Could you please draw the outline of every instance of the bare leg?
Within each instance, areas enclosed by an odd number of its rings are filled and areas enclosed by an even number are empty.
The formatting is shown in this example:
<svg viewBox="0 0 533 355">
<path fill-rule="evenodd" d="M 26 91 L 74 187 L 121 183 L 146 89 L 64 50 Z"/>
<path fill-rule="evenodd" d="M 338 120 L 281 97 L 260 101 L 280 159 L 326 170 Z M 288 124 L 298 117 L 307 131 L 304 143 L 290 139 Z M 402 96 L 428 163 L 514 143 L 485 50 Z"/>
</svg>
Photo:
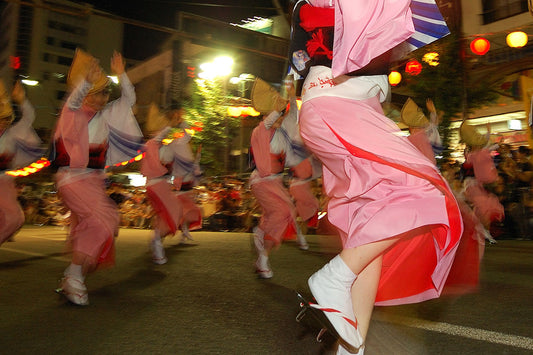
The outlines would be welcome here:
<svg viewBox="0 0 533 355">
<path fill-rule="evenodd" d="M 351 289 L 352 301 L 355 316 L 358 322 L 358 329 L 363 339 L 366 339 L 371 318 L 380 277 L 382 265 L 382 255 L 376 258 L 363 270 L 359 274 Z"/>
<path fill-rule="evenodd" d="M 345 249 L 340 253 L 341 258 L 352 271 L 354 273 L 358 275 L 377 257 L 383 254 L 388 249 L 394 245 L 400 238 L 396 237 L 359 246 L 355 248 Z"/>
</svg>

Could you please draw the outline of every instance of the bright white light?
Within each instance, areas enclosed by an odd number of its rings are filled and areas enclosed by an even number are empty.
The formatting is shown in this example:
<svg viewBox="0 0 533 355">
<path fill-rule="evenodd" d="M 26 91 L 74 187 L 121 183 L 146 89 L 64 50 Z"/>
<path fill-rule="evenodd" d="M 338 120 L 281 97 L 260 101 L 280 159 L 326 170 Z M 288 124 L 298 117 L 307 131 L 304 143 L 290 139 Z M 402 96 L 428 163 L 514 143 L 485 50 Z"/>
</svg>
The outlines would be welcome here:
<svg viewBox="0 0 533 355">
<path fill-rule="evenodd" d="M 24 85 L 31 86 L 35 86 L 39 84 L 39 81 L 35 80 L 26 79 L 22 79 L 21 81 Z"/>
<path fill-rule="evenodd" d="M 229 82 L 232 84 L 237 84 L 242 80 L 238 77 L 233 77 L 229 79 Z"/>
<path fill-rule="evenodd" d="M 135 187 L 145 186 L 146 182 L 146 177 L 140 174 L 129 174 L 127 175 L 131 185 Z"/>
<path fill-rule="evenodd" d="M 230 75 L 232 71 L 232 67 L 234 62 L 232 58 L 225 56 L 216 57 L 213 62 L 204 63 L 200 65 L 200 69 L 203 71 L 198 74 L 198 77 L 208 80 L 212 80 L 217 77 L 224 77 Z"/>
<path fill-rule="evenodd" d="M 508 128 L 512 130 L 522 130 L 522 124 L 521 120 L 512 119 L 512 120 L 507 121 L 508 125 Z"/>
<path fill-rule="evenodd" d="M 107 76 L 113 83 L 118 84 L 119 82 L 119 80 L 117 76 Z"/>
</svg>

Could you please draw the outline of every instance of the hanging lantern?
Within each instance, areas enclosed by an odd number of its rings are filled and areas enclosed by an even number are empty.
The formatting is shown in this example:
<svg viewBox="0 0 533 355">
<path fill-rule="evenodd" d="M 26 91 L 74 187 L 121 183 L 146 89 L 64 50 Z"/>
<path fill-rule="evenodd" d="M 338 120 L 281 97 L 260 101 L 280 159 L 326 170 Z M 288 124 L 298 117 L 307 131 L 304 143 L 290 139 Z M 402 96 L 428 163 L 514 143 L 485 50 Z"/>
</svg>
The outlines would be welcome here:
<svg viewBox="0 0 533 355">
<path fill-rule="evenodd" d="M 525 33 L 521 31 L 516 31 L 508 34 L 506 38 L 506 43 L 507 43 L 509 47 L 515 48 L 519 48 L 523 47 L 527 44 L 528 40 L 528 35 Z"/>
<path fill-rule="evenodd" d="M 422 70 L 422 64 L 416 60 L 413 60 L 415 59 L 409 61 L 406 63 L 405 72 L 409 74 L 415 76 L 420 74 Z"/>
<path fill-rule="evenodd" d="M 394 86 L 398 85 L 401 82 L 402 78 L 401 74 L 397 71 L 391 71 L 388 77 L 390 85 Z"/>
<path fill-rule="evenodd" d="M 485 54 L 489 51 L 490 47 L 490 43 L 487 39 L 481 37 L 474 39 L 470 44 L 470 48 L 473 53 L 480 56 Z"/>
<path fill-rule="evenodd" d="M 431 66 L 438 66 L 439 64 L 439 53 L 435 52 L 428 52 L 423 56 L 422 60 Z"/>
</svg>

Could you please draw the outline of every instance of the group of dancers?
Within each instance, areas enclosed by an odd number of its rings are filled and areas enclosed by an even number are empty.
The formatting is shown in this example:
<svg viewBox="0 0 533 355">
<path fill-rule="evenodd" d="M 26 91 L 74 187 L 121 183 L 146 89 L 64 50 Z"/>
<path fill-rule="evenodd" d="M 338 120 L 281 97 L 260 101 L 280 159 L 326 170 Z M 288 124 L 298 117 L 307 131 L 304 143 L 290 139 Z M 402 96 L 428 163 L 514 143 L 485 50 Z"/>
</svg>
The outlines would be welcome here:
<svg viewBox="0 0 533 355">
<path fill-rule="evenodd" d="M 411 140 L 402 136 L 397 125 L 384 115 L 381 104 L 388 95 L 387 77 L 391 55 L 413 37 L 415 31 L 410 0 L 299 0 L 294 7 L 289 61 L 294 74 L 303 79 L 301 110 L 297 110 L 294 89 L 289 83 L 287 98 L 272 100 L 263 120 L 252 132 L 251 145 L 255 167 L 250 179 L 251 190 L 264 211 L 253 237 L 257 254 L 256 269 L 260 278 L 273 278 L 269 255 L 286 238 L 296 238 L 302 250 L 309 247 L 296 221 L 312 221 L 319 205 L 310 195 L 307 184 L 321 172 L 324 190 L 328 197 L 328 219 L 335 226 L 342 241 L 342 251 L 308 279 L 309 288 L 316 302 L 311 306 L 324 313 L 341 340 L 336 354 L 363 353 L 374 305 L 396 305 L 418 302 L 439 297 L 447 285 L 461 285 L 464 266 L 474 259 L 468 282 L 476 283 L 481 251 L 477 228 L 463 228 L 463 215 L 474 216 L 456 197 L 437 167 L 433 156 L 427 129 L 413 130 Z M 103 263 L 112 261 L 118 222 L 116 208 L 105 194 L 103 166 L 130 159 L 144 144 L 142 134 L 131 112 L 135 99 L 134 90 L 125 73 L 122 57 L 115 52 L 110 67 L 120 77 L 122 96 L 108 104 L 107 80 L 94 57 L 87 60 L 79 80 L 72 83 L 72 90 L 61 113 L 54 136 L 56 150 L 58 191 L 73 216 L 69 239 L 73 252 L 71 263 L 64 272 L 60 290 L 71 302 L 81 305 L 89 304 L 84 277 Z M 187 147 L 189 138 L 179 108 L 168 117 L 168 124 L 144 145 L 146 154 L 141 169 L 148 179 L 147 194 L 158 216 L 152 243 L 154 263 L 166 263 L 161 240 L 181 227 L 192 229 L 202 215 L 187 210 L 181 200 L 175 197 L 167 177 L 182 169 L 190 175 L 174 176 L 173 184 L 184 190 L 198 173 L 197 159 L 191 151 L 177 153 L 179 147 Z M 292 182 L 289 190 L 283 185 L 282 173 L 286 167 L 292 171 Z M 2 223 L 2 238 L 17 229 Z M 429 0 L 412 2 L 424 8 L 435 3 Z M 162 143 L 169 133 L 175 139 L 169 146 Z M 471 154 L 474 166 L 485 154 Z"/>
<path fill-rule="evenodd" d="M 201 173 L 199 169 L 199 155 L 195 157 L 189 144 L 190 138 L 183 117 L 183 109 L 176 105 L 160 118 L 158 130 L 146 143 L 132 110 L 136 97 L 134 88 L 125 72 L 125 63 L 120 53 L 113 53 L 110 65 L 112 72 L 119 77 L 121 93 L 119 98 L 110 102 L 110 80 L 100 66 L 98 60 L 87 53 L 77 49 L 67 79 L 69 93 L 62 109 L 53 135 L 50 155 L 52 164 L 57 170 L 55 175 L 58 194 L 71 213 L 68 243 L 71 254 L 71 262 L 64 271 L 58 291 L 74 304 L 83 306 L 89 304 L 87 288 L 85 282 L 86 276 L 102 266 L 114 264 L 115 253 L 114 240 L 118 234 L 119 216 L 116 205 L 107 194 L 104 167 L 131 160 L 143 151 L 145 155 L 141 165 L 141 171 L 147 178 L 147 196 L 157 216 L 153 236 L 150 243 L 154 263 L 165 264 L 166 260 L 162 240 L 166 235 L 182 230 L 182 239 L 193 239 L 189 231 L 201 227 L 202 217 L 200 208 L 195 205 L 191 190 Z M 15 116 L 7 92 L 3 89 L 0 133 L 1 181 L 0 188 L 4 194 L 0 204 L 0 242 L 7 241 L 24 223 L 24 215 L 18 202 L 13 178 L 2 172 L 27 164 L 40 157 L 44 151 L 40 146 L 41 141 L 32 129 L 34 110 L 24 94 L 22 86 L 16 83 L 11 96 L 21 112 L 19 119 L 14 122 Z"/>
</svg>

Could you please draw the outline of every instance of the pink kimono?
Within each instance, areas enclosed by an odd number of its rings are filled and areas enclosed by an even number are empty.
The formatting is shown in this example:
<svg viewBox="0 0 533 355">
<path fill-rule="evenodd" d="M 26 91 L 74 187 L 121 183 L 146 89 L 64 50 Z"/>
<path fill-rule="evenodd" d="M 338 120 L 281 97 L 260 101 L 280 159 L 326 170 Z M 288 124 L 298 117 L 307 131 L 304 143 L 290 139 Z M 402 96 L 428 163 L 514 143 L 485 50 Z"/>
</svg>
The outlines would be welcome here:
<svg viewBox="0 0 533 355">
<path fill-rule="evenodd" d="M 195 203 L 193 187 L 197 184 L 197 179 L 201 174 L 199 165 L 200 157 L 199 155 L 195 157 L 190 146 L 191 136 L 184 130 L 184 135 L 178 139 L 174 139 L 168 146 L 169 152 L 172 156 L 171 163 L 171 174 L 173 177 L 173 185 L 178 191 L 176 195 L 181 205 L 182 211 L 182 220 L 180 224 L 187 224 L 189 230 L 197 230 L 202 228 L 202 211 Z"/>
<path fill-rule="evenodd" d="M 13 177 L 5 174 L 7 170 L 23 167 L 41 157 L 42 149 L 38 146 L 41 142 L 32 127 L 35 115 L 33 107 L 26 99 L 21 108 L 22 114 L 22 118 L 4 131 L 0 133 L 0 197 L 0 238 L 0 245 L 13 235 L 23 224 L 25 219 L 23 211 L 17 199 L 17 193 Z"/>
<path fill-rule="evenodd" d="M 295 224 L 296 210 L 289 194 L 284 186 L 281 173 L 283 170 L 283 163 L 281 154 L 272 154 L 270 143 L 275 131 L 274 129 L 267 129 L 263 121 L 252 131 L 251 143 L 251 147 L 256 167 L 250 177 L 250 182 L 251 190 L 261 207 L 263 212 L 259 224 L 259 228 L 265 232 L 265 239 L 273 241 L 274 245 L 279 245 L 285 239 L 295 239 L 296 228 Z"/>
<path fill-rule="evenodd" d="M 56 128 L 54 138 L 56 153 L 54 164 L 59 167 L 56 177 L 57 187 L 62 200 L 72 213 L 72 220 L 70 228 L 69 241 L 73 249 L 97 260 L 99 264 L 114 264 L 114 238 L 118 233 L 119 217 L 116 204 L 106 194 L 104 167 L 127 161 L 139 154 L 142 146 L 142 133 L 131 110 L 135 102 L 135 91 L 125 72 L 120 77 L 122 94 L 120 98 L 109 103 L 100 111 L 96 112 L 83 105 L 83 100 L 92 86 L 85 80 L 71 93 L 64 106 Z"/>
<path fill-rule="evenodd" d="M 402 239 L 383 255 L 383 265 L 375 305 L 393 305 L 417 302 L 438 297 L 441 293 L 454 259 L 463 228 L 458 205 L 448 185 L 432 162 L 402 136 L 396 124 L 384 116 L 380 103 L 385 98 L 389 88 L 386 75 L 354 76 L 337 85 L 332 78 L 364 67 L 374 58 L 408 39 L 414 31 L 408 0 L 385 0 L 353 1 L 335 0 L 335 37 L 332 68 L 321 66 L 312 66 L 303 86 L 303 103 L 300 114 L 301 134 L 307 146 L 323 163 L 323 179 L 325 190 L 329 197 L 328 216 L 331 223 L 337 227 L 345 249 L 394 237 Z"/>
<path fill-rule="evenodd" d="M 289 192 L 294 201 L 296 208 L 297 214 L 303 221 L 307 221 L 309 226 L 315 227 L 318 221 L 318 212 L 319 204 L 318 200 L 311 190 L 311 181 L 321 176 L 321 168 L 320 164 L 311 154 L 305 146 L 301 137 L 298 121 L 298 110 L 296 99 L 291 98 L 289 112 L 276 132 L 270 143 L 272 153 L 280 154 L 284 154 L 285 158 L 285 167 L 289 167 L 292 175 L 289 187 Z"/>
<path fill-rule="evenodd" d="M 183 216 L 183 209 L 178 199 L 172 190 L 171 185 L 169 180 L 170 176 L 167 167 L 161 162 L 160 157 L 161 139 L 152 139 L 146 143 L 145 150 L 145 155 L 141 163 L 141 173 L 147 178 L 146 191 L 150 202 L 155 212 L 155 229 L 159 231 L 159 236 L 164 237 L 169 234 L 175 234 L 181 224 Z"/>
<path fill-rule="evenodd" d="M 472 204 L 474 212 L 484 226 L 488 228 L 493 221 L 501 221 L 504 217 L 504 209 L 497 196 L 486 190 L 483 185 L 495 182 L 499 176 L 489 150 L 484 148 L 472 151 L 466 155 L 466 160 L 464 164 L 472 166 L 475 178 L 466 178 L 464 184 L 464 195 L 466 200 Z"/>
</svg>

